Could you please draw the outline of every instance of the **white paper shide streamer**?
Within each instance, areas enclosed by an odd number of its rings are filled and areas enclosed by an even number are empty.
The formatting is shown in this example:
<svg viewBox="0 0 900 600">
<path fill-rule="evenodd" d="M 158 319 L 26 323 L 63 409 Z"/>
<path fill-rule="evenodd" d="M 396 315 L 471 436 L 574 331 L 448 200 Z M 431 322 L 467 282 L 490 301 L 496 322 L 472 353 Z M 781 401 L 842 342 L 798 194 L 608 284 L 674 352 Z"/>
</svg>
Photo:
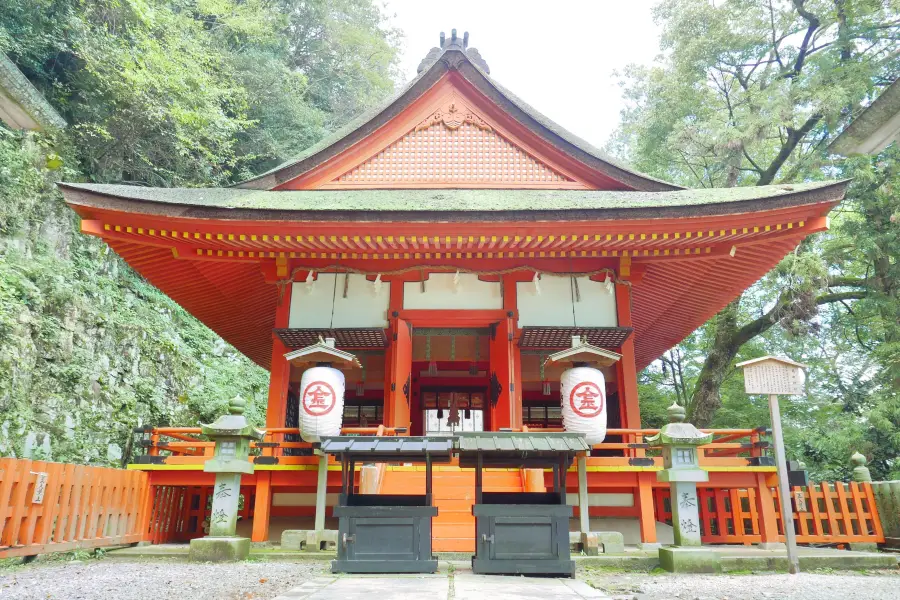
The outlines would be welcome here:
<svg viewBox="0 0 900 600">
<path fill-rule="evenodd" d="M 585 434 L 588 445 L 600 444 L 605 438 L 607 430 L 607 412 L 605 386 L 605 378 L 600 370 L 589 367 L 574 367 L 563 372 L 561 376 L 561 401 L 563 424 L 566 431 Z"/>
<path fill-rule="evenodd" d="M 344 410 L 345 376 L 339 369 L 318 366 L 307 369 L 302 375 L 300 389 L 300 427 L 302 439 L 307 442 L 320 442 L 322 437 L 340 435 Z"/>
</svg>

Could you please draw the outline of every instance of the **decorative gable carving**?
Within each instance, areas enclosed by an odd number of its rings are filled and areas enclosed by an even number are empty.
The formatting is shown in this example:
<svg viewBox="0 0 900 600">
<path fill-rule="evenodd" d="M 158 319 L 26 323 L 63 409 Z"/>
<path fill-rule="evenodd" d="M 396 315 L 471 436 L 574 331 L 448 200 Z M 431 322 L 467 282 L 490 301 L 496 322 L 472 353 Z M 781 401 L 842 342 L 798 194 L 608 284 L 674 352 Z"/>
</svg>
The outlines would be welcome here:
<svg viewBox="0 0 900 600">
<path fill-rule="evenodd" d="M 360 187 L 428 187 L 432 186 L 485 187 L 584 187 L 579 183 L 533 156 L 528 152 L 504 137 L 462 100 L 454 95 L 405 135 L 362 163 L 354 167 L 322 187 L 327 188 Z"/>
<path fill-rule="evenodd" d="M 446 107 L 438 109 L 416 127 L 414 131 L 421 131 L 433 126 L 442 125 L 448 129 L 455 130 L 465 124 L 470 124 L 484 131 L 492 131 L 492 128 L 482 119 L 471 110 L 460 110 L 456 101 L 451 101 Z"/>
</svg>

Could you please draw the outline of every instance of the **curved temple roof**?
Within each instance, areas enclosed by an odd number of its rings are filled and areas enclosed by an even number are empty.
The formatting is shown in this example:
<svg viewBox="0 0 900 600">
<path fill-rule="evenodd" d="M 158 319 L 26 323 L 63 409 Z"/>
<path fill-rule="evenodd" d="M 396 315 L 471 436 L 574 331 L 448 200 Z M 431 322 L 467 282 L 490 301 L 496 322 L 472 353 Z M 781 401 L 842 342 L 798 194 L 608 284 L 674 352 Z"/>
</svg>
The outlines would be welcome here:
<svg viewBox="0 0 900 600">
<path fill-rule="evenodd" d="M 450 73 L 457 74 L 486 98 L 542 140 L 596 173 L 621 184 L 624 189 L 651 191 L 677 190 L 681 187 L 635 171 L 547 118 L 490 77 L 486 64 L 476 49 L 468 47 L 468 34 L 459 39 L 454 29 L 450 39 L 441 38 L 441 48 L 433 48 L 419 67 L 418 75 L 384 104 L 352 121 L 332 135 L 314 145 L 301 155 L 265 173 L 237 184 L 238 188 L 270 190 L 309 172 L 383 128 Z"/>
<path fill-rule="evenodd" d="M 681 340 L 772 268 L 806 236 L 827 229 L 827 212 L 843 198 L 846 182 L 687 190 L 631 170 L 548 120 L 491 79 L 482 56 L 454 33 L 422 61 L 418 77 L 387 104 L 355 121 L 299 158 L 228 189 L 168 189 L 113 185 L 60 183 L 67 202 L 82 217 L 82 231 L 102 238 L 138 272 L 258 364 L 269 367 L 280 285 L 310 271 L 350 271 L 371 276 L 393 273 L 401 280 L 406 272 L 463 270 L 481 274 L 502 272 L 596 273 L 609 268 L 626 277 L 631 286 L 636 365 L 641 369 Z"/>
<path fill-rule="evenodd" d="M 103 238 L 140 273 L 257 363 L 268 367 L 277 296 L 275 261 L 286 261 L 288 273 L 300 268 L 350 268 L 369 274 L 400 268 L 448 268 L 465 262 L 468 269 L 484 263 L 486 269 L 518 267 L 564 272 L 620 267 L 620 260 L 630 259 L 635 277 L 632 284 L 637 367 L 647 366 L 773 267 L 807 235 L 827 228 L 827 213 L 843 196 L 847 182 L 647 193 L 569 190 L 363 190 L 275 192 L 244 190 L 167 189 L 91 184 L 60 184 L 68 203 L 80 214 L 83 231 Z"/>
</svg>

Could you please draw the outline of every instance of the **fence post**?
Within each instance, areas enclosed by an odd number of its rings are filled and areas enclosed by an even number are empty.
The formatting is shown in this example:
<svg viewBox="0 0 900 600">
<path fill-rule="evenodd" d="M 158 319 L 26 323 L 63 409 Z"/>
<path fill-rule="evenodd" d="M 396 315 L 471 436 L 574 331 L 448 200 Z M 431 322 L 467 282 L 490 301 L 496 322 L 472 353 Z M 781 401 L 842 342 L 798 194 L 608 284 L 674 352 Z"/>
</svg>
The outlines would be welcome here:
<svg viewBox="0 0 900 600">
<path fill-rule="evenodd" d="M 873 495 L 875 502 L 875 508 L 879 516 L 885 538 L 885 545 L 890 548 L 900 548 L 900 480 L 882 481 L 872 483 Z"/>
</svg>

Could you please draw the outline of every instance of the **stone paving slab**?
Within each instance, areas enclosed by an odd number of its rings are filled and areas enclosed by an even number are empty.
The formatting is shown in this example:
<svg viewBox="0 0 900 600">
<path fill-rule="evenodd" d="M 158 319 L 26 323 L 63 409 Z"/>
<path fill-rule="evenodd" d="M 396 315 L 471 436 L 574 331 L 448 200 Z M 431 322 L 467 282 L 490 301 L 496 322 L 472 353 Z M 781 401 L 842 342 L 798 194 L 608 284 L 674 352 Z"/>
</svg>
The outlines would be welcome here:
<svg viewBox="0 0 900 600">
<path fill-rule="evenodd" d="M 606 595 L 583 582 L 571 579 L 513 576 L 479 575 L 463 571 L 454 574 L 454 600 L 516 600 L 520 599 L 531 600 L 578 600 L 589 599 L 594 600 L 609 599 Z"/>
<path fill-rule="evenodd" d="M 397 598 L 415 600 L 448 600 L 450 596 L 450 582 L 446 574 L 408 576 L 404 575 L 344 575 L 333 577 L 316 578 L 279 596 L 274 600 L 385 600 Z"/>
<path fill-rule="evenodd" d="M 438 574 L 424 575 L 345 575 L 315 578 L 279 596 L 274 600 L 386 600 L 390 599 L 431 600 L 609 600 L 608 596 L 584 582 L 572 579 L 511 576 L 475 575 L 468 569 L 458 569 L 451 572 L 443 569 Z"/>
</svg>

